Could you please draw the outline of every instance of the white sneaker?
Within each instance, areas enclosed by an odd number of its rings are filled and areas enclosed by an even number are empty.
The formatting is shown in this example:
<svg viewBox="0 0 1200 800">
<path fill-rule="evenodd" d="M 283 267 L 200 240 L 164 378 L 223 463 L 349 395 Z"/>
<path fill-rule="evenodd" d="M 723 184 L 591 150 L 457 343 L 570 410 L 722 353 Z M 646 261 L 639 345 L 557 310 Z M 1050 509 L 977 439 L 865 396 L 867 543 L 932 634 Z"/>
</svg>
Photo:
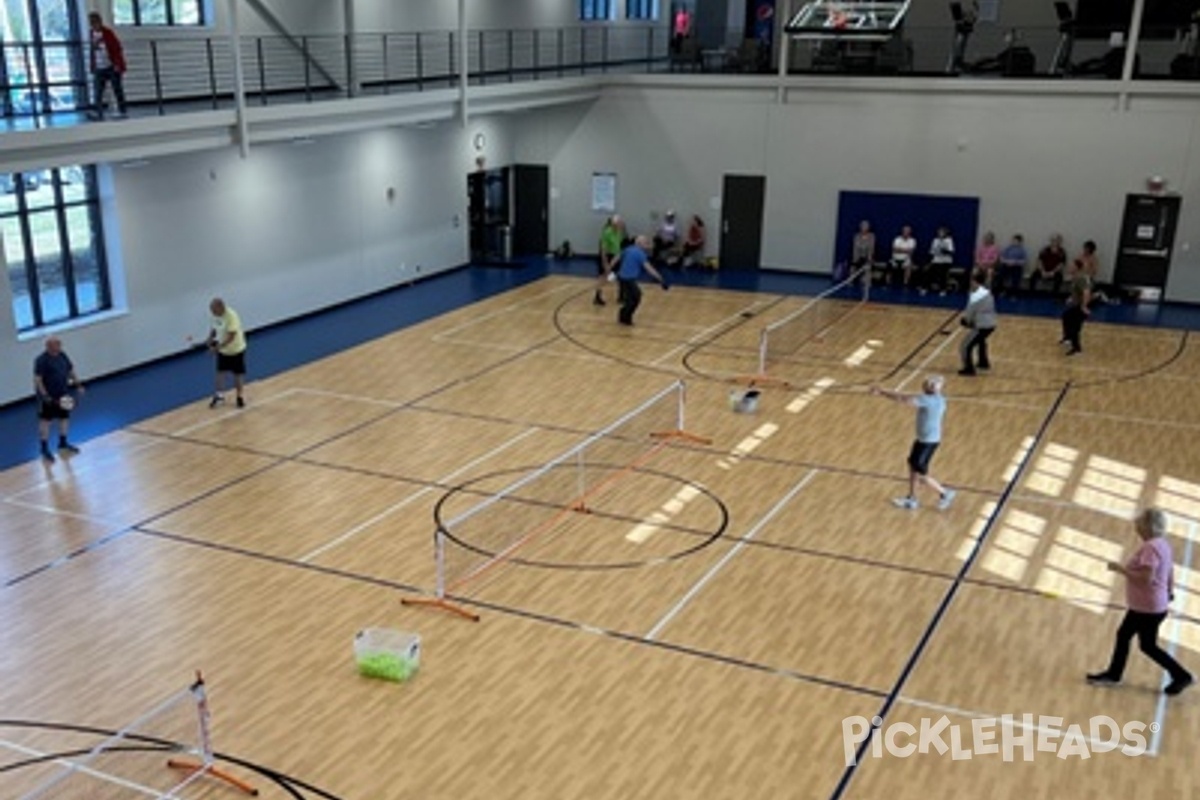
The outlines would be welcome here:
<svg viewBox="0 0 1200 800">
<path fill-rule="evenodd" d="M 914 498 L 910 497 L 901 497 L 892 499 L 893 505 L 900 509 L 914 510 L 919 507 L 918 501 Z"/>
<path fill-rule="evenodd" d="M 955 490 L 947 488 L 938 501 L 937 508 L 940 510 L 945 510 L 949 508 L 955 499 L 957 493 Z"/>
</svg>

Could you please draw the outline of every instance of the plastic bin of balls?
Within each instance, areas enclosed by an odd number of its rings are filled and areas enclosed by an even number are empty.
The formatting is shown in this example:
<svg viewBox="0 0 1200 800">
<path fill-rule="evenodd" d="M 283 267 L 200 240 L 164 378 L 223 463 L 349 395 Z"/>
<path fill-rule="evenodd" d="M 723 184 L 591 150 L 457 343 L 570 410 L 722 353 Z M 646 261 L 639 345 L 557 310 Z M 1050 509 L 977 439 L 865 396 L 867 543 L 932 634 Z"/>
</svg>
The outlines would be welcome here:
<svg viewBox="0 0 1200 800">
<path fill-rule="evenodd" d="M 395 682 L 406 682 L 418 671 L 420 659 L 420 638 L 417 634 L 382 628 L 367 628 L 357 633 L 354 642 L 354 652 L 359 673 L 367 677 Z"/>
</svg>

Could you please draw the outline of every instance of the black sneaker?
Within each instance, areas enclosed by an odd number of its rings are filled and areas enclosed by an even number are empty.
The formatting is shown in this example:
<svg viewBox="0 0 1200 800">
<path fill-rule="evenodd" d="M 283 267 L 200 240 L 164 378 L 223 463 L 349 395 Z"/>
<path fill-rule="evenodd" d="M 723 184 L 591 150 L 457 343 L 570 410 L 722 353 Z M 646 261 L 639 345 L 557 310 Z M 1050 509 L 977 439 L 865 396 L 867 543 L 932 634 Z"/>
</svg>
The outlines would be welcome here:
<svg viewBox="0 0 1200 800">
<path fill-rule="evenodd" d="M 1078 354 L 1082 352 L 1082 349 L 1077 347 L 1071 347 L 1066 354 L 1068 356 L 1073 356 Z"/>
<path fill-rule="evenodd" d="M 1120 679 L 1107 672 L 1093 673 L 1086 675 L 1087 683 L 1095 685 L 1115 685 L 1120 683 Z"/>
<path fill-rule="evenodd" d="M 80 449 L 67 441 L 68 440 L 60 440 L 58 444 L 58 450 L 72 455 L 76 455 L 80 453 Z"/>
<path fill-rule="evenodd" d="M 46 445 L 43 445 L 40 450 L 40 454 L 42 458 L 49 463 L 55 462 L 55 457 Z"/>
<path fill-rule="evenodd" d="M 219 405 L 223 404 L 226 401 L 222 395 L 216 394 L 211 399 L 209 404 L 209 408 L 215 408 Z"/>
<path fill-rule="evenodd" d="M 964 368 L 959 370 L 957 374 L 964 376 L 974 376 L 977 372 L 973 369 L 968 368 Z"/>
<path fill-rule="evenodd" d="M 1194 682 L 1194 677 L 1189 674 L 1174 680 L 1167 686 L 1163 690 L 1166 695 L 1174 696 L 1180 694 Z"/>
<path fill-rule="evenodd" d="M 606 305 L 606 302 L 598 292 L 594 297 L 593 304 L 597 306 L 602 306 Z"/>
<path fill-rule="evenodd" d="M 236 406 L 239 408 L 245 408 L 245 403 L 244 398 L 241 396 L 236 397 Z"/>
</svg>

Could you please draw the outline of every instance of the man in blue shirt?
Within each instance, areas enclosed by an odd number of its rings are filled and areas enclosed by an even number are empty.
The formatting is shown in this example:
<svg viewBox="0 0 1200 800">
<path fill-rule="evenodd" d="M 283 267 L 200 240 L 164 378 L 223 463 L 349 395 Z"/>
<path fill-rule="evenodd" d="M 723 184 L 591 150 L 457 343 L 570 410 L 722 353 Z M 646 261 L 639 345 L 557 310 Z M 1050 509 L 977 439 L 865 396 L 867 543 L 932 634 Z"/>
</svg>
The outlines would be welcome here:
<svg viewBox="0 0 1200 800">
<path fill-rule="evenodd" d="M 83 386 L 76 378 L 71 360 L 63 351 L 58 337 L 51 336 L 46 339 L 44 352 L 38 356 L 34 363 L 34 385 L 38 403 L 40 451 L 42 458 L 48 462 L 53 462 L 55 457 L 49 448 L 49 431 L 51 421 L 57 419 L 59 428 L 58 450 L 75 455 L 80 450 L 68 441 L 70 411 L 74 404 L 72 389 L 82 394 Z"/>
<path fill-rule="evenodd" d="M 618 319 L 622 325 L 633 326 L 633 316 L 641 301 L 642 292 L 638 283 L 643 271 L 658 281 L 664 290 L 669 287 L 662 276 L 649 261 L 649 255 L 652 251 L 654 245 L 647 236 L 637 236 L 634 243 L 622 251 L 619 267 L 617 273 L 621 306 Z"/>
<path fill-rule="evenodd" d="M 939 493 L 938 508 L 942 510 L 949 508 L 956 494 L 954 490 L 944 486 L 929 474 L 929 465 L 942 439 L 942 422 L 946 408 L 946 400 L 942 392 L 944 380 L 940 375 L 931 375 L 924 381 L 922 394 L 909 394 L 883 389 L 877 386 L 871 388 L 870 393 L 917 408 L 916 435 L 908 457 L 909 475 L 909 492 L 907 496 L 895 499 L 893 503 L 899 508 L 918 509 L 916 494 L 918 483 L 923 483 Z"/>
<path fill-rule="evenodd" d="M 1021 234 L 1015 234 L 1009 245 L 1005 247 L 1000 256 L 999 266 L 1000 276 L 998 290 L 1007 295 L 1014 296 L 1019 292 L 1027 263 L 1027 252 L 1023 243 L 1023 238 Z"/>
</svg>

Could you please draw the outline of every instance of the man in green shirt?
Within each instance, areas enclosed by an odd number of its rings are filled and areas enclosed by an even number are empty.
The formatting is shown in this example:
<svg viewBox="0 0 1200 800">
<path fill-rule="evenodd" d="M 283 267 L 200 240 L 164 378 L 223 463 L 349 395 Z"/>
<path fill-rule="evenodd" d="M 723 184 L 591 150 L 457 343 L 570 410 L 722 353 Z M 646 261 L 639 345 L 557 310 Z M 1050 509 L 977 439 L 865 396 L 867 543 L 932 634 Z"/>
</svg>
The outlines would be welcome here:
<svg viewBox="0 0 1200 800">
<path fill-rule="evenodd" d="M 602 306 L 606 304 L 603 296 L 603 288 L 608 281 L 612 280 L 620 260 L 625 232 L 624 222 L 619 215 L 613 215 L 607 219 L 601 233 L 598 272 L 598 282 L 593 301 L 595 305 Z"/>
</svg>

